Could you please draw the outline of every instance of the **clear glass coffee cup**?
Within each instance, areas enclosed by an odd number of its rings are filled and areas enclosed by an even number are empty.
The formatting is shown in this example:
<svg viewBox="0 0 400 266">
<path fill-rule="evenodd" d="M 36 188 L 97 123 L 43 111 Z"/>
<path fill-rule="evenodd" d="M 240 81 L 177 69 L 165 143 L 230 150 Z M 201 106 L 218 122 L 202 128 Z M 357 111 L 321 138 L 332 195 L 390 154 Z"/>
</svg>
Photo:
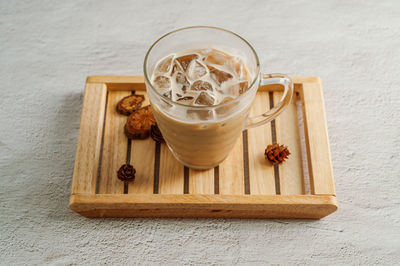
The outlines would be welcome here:
<svg viewBox="0 0 400 266">
<path fill-rule="evenodd" d="M 262 125 L 272 120 L 281 113 L 290 102 L 293 94 L 293 81 L 284 74 L 261 74 L 259 59 L 254 49 L 245 39 L 234 33 L 221 28 L 202 26 L 194 26 L 176 30 L 166 34 L 157 40 L 149 49 L 144 59 L 144 73 L 146 88 L 156 121 L 169 148 L 177 160 L 189 168 L 200 169 L 208 169 L 219 165 L 229 154 L 243 130 Z M 210 48 L 218 49 L 237 56 L 243 59 L 251 79 L 248 90 L 229 102 L 208 106 L 193 106 L 174 101 L 159 92 L 151 83 L 151 77 L 159 60 L 169 54 L 188 49 L 203 49 Z M 262 114 L 249 118 L 249 112 L 259 87 L 271 84 L 280 84 L 284 86 L 283 96 L 273 109 L 268 110 L 269 102 L 265 103 L 266 111 Z"/>
</svg>

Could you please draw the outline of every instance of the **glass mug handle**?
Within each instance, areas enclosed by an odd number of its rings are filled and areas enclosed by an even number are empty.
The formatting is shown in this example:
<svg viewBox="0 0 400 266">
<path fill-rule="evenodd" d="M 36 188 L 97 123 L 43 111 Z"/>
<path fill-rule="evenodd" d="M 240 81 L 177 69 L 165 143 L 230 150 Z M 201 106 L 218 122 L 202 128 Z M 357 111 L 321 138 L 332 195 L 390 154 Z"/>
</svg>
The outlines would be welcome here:
<svg viewBox="0 0 400 266">
<path fill-rule="evenodd" d="M 293 94 L 293 82 L 288 76 L 284 74 L 275 73 L 273 74 L 263 74 L 261 77 L 260 87 L 265 85 L 280 84 L 284 86 L 284 90 L 283 95 L 281 99 L 278 104 L 277 104 L 271 109 L 263 114 L 252 117 L 248 117 L 246 122 L 245 129 L 247 129 L 259 126 L 271 121 L 272 120 L 281 113 L 290 102 Z"/>
</svg>

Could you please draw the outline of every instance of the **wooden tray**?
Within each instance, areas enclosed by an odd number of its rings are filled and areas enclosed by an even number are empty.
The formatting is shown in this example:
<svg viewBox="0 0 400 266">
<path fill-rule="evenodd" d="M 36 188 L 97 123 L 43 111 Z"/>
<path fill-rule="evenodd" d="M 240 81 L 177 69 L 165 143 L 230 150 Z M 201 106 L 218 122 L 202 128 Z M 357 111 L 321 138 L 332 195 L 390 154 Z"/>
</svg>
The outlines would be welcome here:
<svg viewBox="0 0 400 266">
<path fill-rule="evenodd" d="M 196 171 L 187 168 L 177 162 L 165 144 L 157 144 L 151 139 L 129 141 L 125 136 L 123 130 L 127 117 L 116 113 L 115 107 L 118 100 L 134 91 L 138 94 L 146 94 L 143 76 L 92 76 L 87 79 L 82 110 L 80 129 L 69 206 L 72 210 L 86 217 L 213 217 L 236 218 L 321 218 L 334 212 L 337 208 L 321 84 L 319 77 L 293 77 L 296 93 L 290 106 L 273 122 L 244 132 L 231 153 L 223 163 L 214 169 L 203 171 Z M 260 114 L 270 102 L 270 107 L 281 98 L 282 88 L 278 85 L 260 87 L 251 114 Z M 264 148 L 274 141 L 287 145 L 291 153 L 289 160 L 279 166 L 270 164 L 264 158 Z M 125 183 L 116 178 L 116 172 L 124 162 L 130 162 L 137 169 L 136 180 L 132 183 Z"/>
</svg>

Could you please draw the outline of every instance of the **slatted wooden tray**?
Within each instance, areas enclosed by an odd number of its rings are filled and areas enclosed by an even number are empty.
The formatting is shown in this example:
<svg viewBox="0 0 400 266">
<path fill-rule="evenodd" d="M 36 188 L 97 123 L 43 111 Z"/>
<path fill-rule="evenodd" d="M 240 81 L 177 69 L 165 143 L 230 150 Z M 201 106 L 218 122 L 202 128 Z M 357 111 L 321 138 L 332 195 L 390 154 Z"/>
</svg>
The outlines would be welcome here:
<svg viewBox="0 0 400 266">
<path fill-rule="evenodd" d="M 214 169 L 203 171 L 190 170 L 177 162 L 165 144 L 157 144 L 151 139 L 130 141 L 125 137 L 123 128 L 127 117 L 119 114 L 114 110 L 118 100 L 134 91 L 138 94 L 146 94 L 143 76 L 93 76 L 88 78 L 86 84 L 70 199 L 70 208 L 81 215 L 88 217 L 214 217 L 237 218 L 321 218 L 335 211 L 337 208 L 321 84 L 319 77 L 292 77 L 295 84 L 295 96 L 289 107 L 273 122 L 244 132 L 231 153 L 223 163 Z M 267 105 L 279 101 L 283 89 L 277 85 L 260 88 L 250 114 L 258 114 L 264 111 Z M 279 166 L 267 163 L 263 155 L 265 147 L 274 141 L 287 145 L 291 152 L 289 160 Z M 130 162 L 137 169 L 136 180 L 132 183 L 125 183 L 116 178 L 116 172 L 124 162 Z"/>
</svg>

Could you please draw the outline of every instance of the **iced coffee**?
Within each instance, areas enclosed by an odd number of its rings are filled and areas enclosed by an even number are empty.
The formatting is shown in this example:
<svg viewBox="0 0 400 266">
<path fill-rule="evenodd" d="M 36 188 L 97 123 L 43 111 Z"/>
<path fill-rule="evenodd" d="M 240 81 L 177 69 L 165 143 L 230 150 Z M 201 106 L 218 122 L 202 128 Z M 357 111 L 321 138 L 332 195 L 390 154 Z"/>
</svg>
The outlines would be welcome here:
<svg viewBox="0 0 400 266">
<path fill-rule="evenodd" d="M 192 106 L 193 110 L 187 109 L 183 119 L 178 119 L 172 115 L 174 111 L 174 105 L 170 106 L 168 112 L 153 105 L 154 114 L 160 129 L 168 145 L 178 160 L 190 167 L 204 169 L 213 167 L 223 161 L 239 137 L 248 113 L 249 106 L 240 109 L 239 102 L 235 99 L 248 90 L 252 78 L 246 67 L 243 59 L 238 56 L 216 49 L 198 49 L 181 51 L 168 55 L 157 62 L 151 77 L 151 83 L 159 94 L 180 105 Z M 220 119 L 222 112 L 224 119 Z"/>
</svg>

